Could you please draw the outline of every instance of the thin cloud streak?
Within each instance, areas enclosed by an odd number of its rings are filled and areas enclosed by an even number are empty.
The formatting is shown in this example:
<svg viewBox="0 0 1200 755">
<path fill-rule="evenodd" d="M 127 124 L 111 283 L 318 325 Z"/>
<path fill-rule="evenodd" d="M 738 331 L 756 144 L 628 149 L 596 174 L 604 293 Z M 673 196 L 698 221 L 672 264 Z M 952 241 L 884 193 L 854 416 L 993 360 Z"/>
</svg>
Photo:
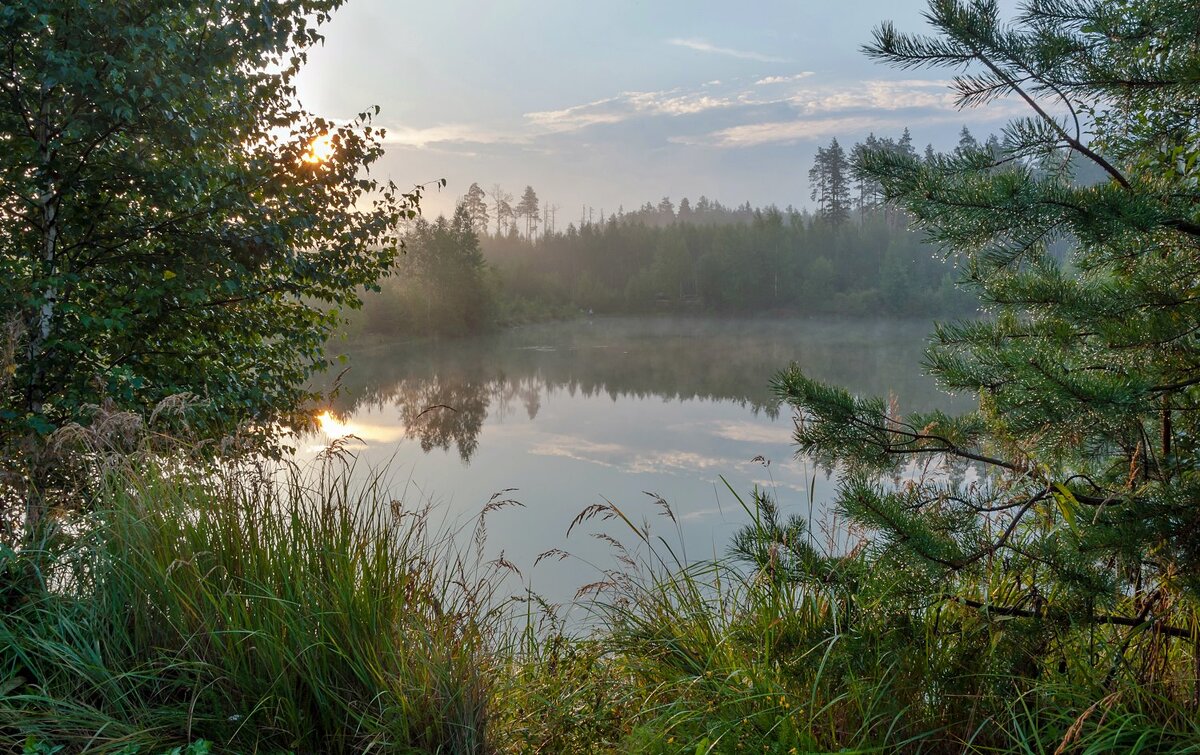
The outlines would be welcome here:
<svg viewBox="0 0 1200 755">
<path fill-rule="evenodd" d="M 611 97 L 557 110 L 531 112 L 524 115 L 527 122 L 550 133 L 581 130 L 590 126 L 615 123 L 625 120 L 633 114 L 620 112 L 621 97 Z"/>
<path fill-rule="evenodd" d="M 526 113 L 524 117 L 528 123 L 546 133 L 559 133 L 582 130 L 591 126 L 618 123 L 640 116 L 671 116 L 694 115 L 710 110 L 728 108 L 738 105 L 738 100 L 704 93 L 688 93 L 675 90 L 648 92 L 624 92 L 617 96 L 557 110 L 542 111 Z"/>
<path fill-rule="evenodd" d="M 762 78 L 754 82 L 754 86 L 762 86 L 789 83 L 795 82 L 816 75 L 811 71 L 804 71 L 796 74 L 784 76 L 770 76 Z"/>
<path fill-rule="evenodd" d="M 721 148 L 747 148 L 772 144 L 792 144 L 803 140 L 843 135 L 871 129 L 900 125 L 899 121 L 891 119 L 882 119 L 877 116 L 858 116 L 841 118 L 809 118 L 800 120 L 751 123 L 718 130 L 700 137 L 670 137 L 672 143 L 688 146 L 703 146 Z M 911 125 L 913 119 L 907 119 L 903 125 Z"/>
<path fill-rule="evenodd" d="M 450 143 L 497 144 L 519 142 L 521 137 L 496 131 L 491 131 L 464 124 L 444 124 L 421 128 L 398 126 L 386 126 L 383 143 L 409 147 L 426 148 L 437 144 Z"/>
<path fill-rule="evenodd" d="M 722 148 L 750 148 L 771 145 L 789 145 L 804 141 L 829 137 L 844 137 L 850 134 L 934 125 L 962 123 L 964 119 L 960 111 L 948 112 L 912 112 L 903 117 L 895 116 L 864 115 L 844 117 L 820 117 L 746 124 L 723 129 L 698 137 L 670 137 L 669 142 L 687 146 Z"/>
<path fill-rule="evenodd" d="M 718 46 L 699 38 L 674 38 L 667 40 L 667 44 L 688 49 L 699 52 L 726 56 L 738 59 L 767 63 L 785 63 L 786 59 L 751 51 L 744 51 Z"/>
<path fill-rule="evenodd" d="M 711 82 L 690 91 L 679 89 L 651 92 L 625 92 L 615 96 L 561 109 L 525 113 L 526 122 L 545 135 L 579 131 L 595 126 L 616 124 L 642 117 L 663 116 L 693 116 L 722 109 L 736 115 L 743 110 L 747 120 L 762 119 L 762 108 L 785 108 L 795 113 L 797 120 L 819 116 L 839 116 L 843 123 L 864 112 L 926 111 L 962 115 L 955 103 L 955 96 L 943 81 L 911 80 L 868 80 L 835 87 L 827 85 L 794 85 L 811 77 L 810 72 L 759 79 L 752 86 L 726 87 L 726 92 L 714 91 Z M 769 122 L 750 122 L 712 133 L 713 137 L 731 132 L 737 141 L 726 138 L 681 137 L 669 139 L 676 144 L 706 144 L 710 146 L 733 146 L 742 144 L 739 135 L 783 123 L 777 115 Z M 793 126 L 796 136 L 780 137 L 792 140 L 805 137 L 801 126 Z M 913 123 L 927 121 L 923 114 L 917 114 Z M 826 130 L 818 130 L 813 136 L 825 136 Z M 764 87 L 772 91 L 768 94 L 763 92 Z"/>
<path fill-rule="evenodd" d="M 794 106 L 801 112 L 809 114 L 860 110 L 893 111 L 902 109 L 925 108 L 936 110 L 960 112 L 955 102 L 955 96 L 943 82 L 935 81 L 930 82 L 909 80 L 903 81 L 867 80 L 830 92 L 816 90 L 801 92 L 788 97 L 786 101 Z"/>
</svg>

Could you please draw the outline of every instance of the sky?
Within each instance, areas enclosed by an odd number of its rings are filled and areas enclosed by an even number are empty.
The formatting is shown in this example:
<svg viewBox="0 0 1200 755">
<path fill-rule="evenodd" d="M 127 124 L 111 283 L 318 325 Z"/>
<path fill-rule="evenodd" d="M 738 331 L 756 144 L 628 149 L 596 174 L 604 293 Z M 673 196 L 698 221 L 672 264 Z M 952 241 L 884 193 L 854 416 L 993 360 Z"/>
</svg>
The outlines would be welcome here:
<svg viewBox="0 0 1200 755">
<path fill-rule="evenodd" d="M 979 110 L 957 111 L 945 71 L 898 71 L 869 60 L 860 50 L 880 21 L 893 20 L 901 31 L 925 32 L 925 0 L 760 0 L 736 3 L 699 0 L 611 0 L 601 3 L 568 0 L 350 0 L 324 28 L 325 44 L 313 50 L 298 82 L 299 99 L 312 111 L 330 119 L 346 119 L 376 104 L 382 109 L 375 123 L 387 130 L 387 154 L 377 173 L 403 187 L 445 178 L 448 186 L 426 197 L 426 215 L 448 212 L 473 181 L 488 189 L 497 184 L 518 197 L 527 184 L 555 207 L 559 230 L 590 206 L 597 215 L 661 199 L 706 196 L 728 205 L 811 206 L 807 176 L 815 150 L 836 136 L 846 148 L 870 133 L 895 137 L 908 125 L 918 147 L 951 148 L 964 124 L 980 137 L 997 130 L 1017 109 L 1004 102 Z"/>
</svg>

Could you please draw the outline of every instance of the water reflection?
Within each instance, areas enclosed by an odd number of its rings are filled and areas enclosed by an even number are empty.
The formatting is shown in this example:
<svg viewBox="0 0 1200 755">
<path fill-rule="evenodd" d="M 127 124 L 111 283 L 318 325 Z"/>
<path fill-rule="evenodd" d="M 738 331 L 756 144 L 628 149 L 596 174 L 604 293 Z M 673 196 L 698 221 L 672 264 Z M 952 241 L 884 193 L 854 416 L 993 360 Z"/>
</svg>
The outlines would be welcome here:
<svg viewBox="0 0 1200 755">
<path fill-rule="evenodd" d="M 454 449 L 465 465 L 478 450 L 480 435 L 489 418 L 500 421 L 518 411 L 534 421 L 545 402 L 564 393 L 572 398 L 607 396 L 614 402 L 625 399 L 694 400 L 735 403 L 754 415 L 775 419 L 781 410 L 769 386 L 772 375 L 794 360 L 812 374 L 865 394 L 897 394 L 906 409 L 954 408 L 952 399 L 936 390 L 917 368 L 928 323 L 845 320 L 770 321 L 652 318 L 616 318 L 528 327 L 485 338 L 426 344 L 379 344 L 348 349 L 352 368 L 344 377 L 325 425 L 339 432 L 337 424 L 370 409 L 373 417 L 398 412 L 390 426 L 357 427 L 352 433 L 366 440 L 415 439 L 423 451 Z M 608 463 L 613 450 L 589 446 L 587 438 L 559 438 L 528 451 Z M 728 423 L 717 432 L 732 440 L 762 439 L 779 442 L 778 433 L 754 423 Z M 655 462 L 675 466 L 669 458 Z"/>
<path fill-rule="evenodd" d="M 770 380 L 787 363 L 796 361 L 810 374 L 864 395 L 895 395 L 902 411 L 967 408 L 941 393 L 919 369 L 928 323 L 849 320 L 740 321 L 660 318 L 577 321 L 517 329 L 485 338 L 425 344 L 377 343 L 346 348 L 350 367 L 323 423 L 326 438 L 304 452 L 316 456 L 332 439 L 353 435 L 364 442 L 353 446 L 357 472 L 364 478 L 382 469 L 391 496 L 416 508 L 431 503 L 452 522 L 471 521 L 499 490 L 526 507 L 489 520 L 488 550 L 518 565 L 534 590 L 553 601 L 567 601 L 581 585 L 596 581 L 595 567 L 612 561 L 605 545 L 579 532 L 565 538 L 572 520 L 583 508 L 602 501 L 618 505 L 635 521 L 660 519 L 648 492 L 668 500 L 679 521 L 679 532 L 667 536 L 684 559 L 724 554 L 731 535 L 747 521 L 734 495 L 745 498 L 755 486 L 768 488 L 786 514 L 796 513 L 817 521 L 838 480 L 793 455 L 791 412 L 776 405 Z M 560 547 L 576 558 L 536 566 L 537 554 Z"/>
</svg>

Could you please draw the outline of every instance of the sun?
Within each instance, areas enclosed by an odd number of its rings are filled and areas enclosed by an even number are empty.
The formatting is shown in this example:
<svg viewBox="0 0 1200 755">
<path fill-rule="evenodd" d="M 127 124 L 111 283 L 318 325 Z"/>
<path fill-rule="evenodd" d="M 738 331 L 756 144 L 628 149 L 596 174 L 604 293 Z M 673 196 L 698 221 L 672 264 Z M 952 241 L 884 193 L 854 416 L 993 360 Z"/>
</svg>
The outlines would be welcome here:
<svg viewBox="0 0 1200 755">
<path fill-rule="evenodd" d="M 308 151 L 302 157 L 303 161 L 310 164 L 318 164 L 326 162 L 334 156 L 335 152 L 335 147 L 332 134 L 327 133 L 314 138 L 310 143 Z"/>
</svg>

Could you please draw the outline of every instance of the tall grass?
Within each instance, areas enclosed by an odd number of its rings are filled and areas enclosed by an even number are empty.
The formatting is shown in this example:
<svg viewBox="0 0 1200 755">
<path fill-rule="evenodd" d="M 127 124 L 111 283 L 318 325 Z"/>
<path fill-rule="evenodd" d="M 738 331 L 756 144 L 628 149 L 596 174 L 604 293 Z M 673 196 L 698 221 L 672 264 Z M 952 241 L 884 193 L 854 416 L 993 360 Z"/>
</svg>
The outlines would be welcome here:
<svg viewBox="0 0 1200 755">
<path fill-rule="evenodd" d="M 435 533 L 424 511 L 408 511 L 374 483 L 352 488 L 349 474 L 269 475 L 242 468 L 199 476 L 152 465 L 109 475 L 94 514 L 72 523 L 71 546 L 39 559 L 49 564 L 48 589 L 0 619 L 0 738 L 12 745 L 30 736 L 76 750 L 112 751 L 131 746 L 164 747 L 203 738 L 225 752 L 488 752 L 493 635 L 500 624 L 493 574 L 477 560 L 465 558 L 451 533 Z"/>
<path fill-rule="evenodd" d="M 1153 684 L 1132 671 L 1113 678 L 1097 658 L 1117 659 L 1132 669 L 1145 659 L 1150 647 L 1131 640 L 1128 630 L 995 615 L 936 596 L 915 601 L 909 584 L 915 576 L 879 569 L 878 555 L 864 540 L 859 547 L 820 545 L 794 522 L 782 527 L 771 499 L 758 494 L 745 508 L 753 515 L 746 542 L 757 540 L 764 550 L 754 559 L 742 548 L 731 558 L 685 563 L 671 546 L 611 504 L 591 508 L 580 518 L 607 519 L 641 545 L 635 567 L 605 574 L 598 610 L 600 625 L 585 647 L 586 668 L 579 668 L 579 654 L 566 656 L 576 680 L 565 679 L 561 657 L 555 656 L 557 675 L 541 676 L 542 709 L 527 713 L 527 719 L 551 721 L 566 702 L 605 739 L 569 751 L 621 751 L 655 753 L 785 753 L 840 752 L 1007 753 L 1200 752 L 1200 728 L 1192 696 L 1195 669 L 1191 642 L 1176 642 L 1154 663 L 1172 671 Z M 559 732 L 541 730 L 537 742 L 556 743 Z M 613 537 L 618 556 L 628 564 L 631 553 Z"/>
<path fill-rule="evenodd" d="M 841 531 L 820 543 L 803 519 L 784 520 L 773 500 L 759 493 L 743 505 L 752 523 L 731 544 L 730 557 L 693 561 L 612 503 L 588 507 L 571 527 L 601 528 L 619 563 L 581 591 L 595 619 L 586 633 L 571 634 L 548 606 L 530 593 L 522 618 L 502 590 L 504 563 L 488 564 L 461 531 L 431 527 L 429 512 L 392 502 L 378 478 L 354 486 L 350 469 L 326 464 L 311 475 L 243 466 L 199 472 L 154 456 L 107 464 L 90 512 L 62 520 L 42 552 L 21 555 L 39 568 L 45 589 L 27 593 L 0 620 L 0 751 L 19 751 L 26 741 L 76 752 L 157 752 L 203 740 L 214 752 L 643 753 L 1010 753 L 1060 755 L 1112 752 L 1200 754 L 1193 641 L 1156 634 L 1154 626 L 1125 627 L 993 614 L 918 588 L 921 576 L 892 570 L 861 533 Z M 1005 589 L 1002 570 L 978 583 L 951 586 L 962 596 Z M 660 513 L 675 520 L 667 502 L 655 499 Z"/>
</svg>

